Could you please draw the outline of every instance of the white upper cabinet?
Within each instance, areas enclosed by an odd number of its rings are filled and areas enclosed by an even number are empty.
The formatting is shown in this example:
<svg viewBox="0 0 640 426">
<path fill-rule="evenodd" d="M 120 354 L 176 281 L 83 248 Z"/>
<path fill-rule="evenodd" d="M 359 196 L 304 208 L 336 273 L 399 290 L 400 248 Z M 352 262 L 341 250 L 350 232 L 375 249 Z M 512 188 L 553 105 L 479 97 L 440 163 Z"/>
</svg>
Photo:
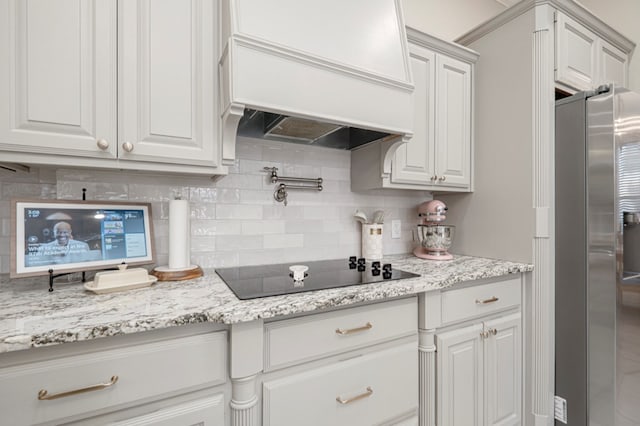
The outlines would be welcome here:
<svg viewBox="0 0 640 426">
<path fill-rule="evenodd" d="M 557 10 L 556 17 L 556 81 L 560 87 L 569 91 L 591 90 L 602 84 L 613 83 L 623 86 L 627 85 L 629 55 L 575 19 Z"/>
<path fill-rule="evenodd" d="M 152 0 L 122 1 L 118 3 L 120 19 L 119 70 L 119 115 L 120 131 L 119 156 L 123 159 L 169 162 L 178 161 L 185 164 L 217 165 L 218 157 L 216 140 L 218 131 L 215 108 L 217 87 L 215 77 L 217 71 L 216 58 L 217 35 L 215 3 L 211 1 Z"/>
<path fill-rule="evenodd" d="M 467 192 L 472 190 L 473 116 L 472 112 L 473 70 L 478 54 L 464 47 L 438 39 L 407 27 L 411 68 L 415 87 L 413 95 L 413 137 L 406 143 L 399 146 L 392 155 L 388 156 L 375 145 L 368 145 L 352 150 L 352 189 L 356 190 L 380 188 L 388 188 Z"/>
<path fill-rule="evenodd" d="M 414 113 L 414 135 L 410 142 L 402 145 L 397 150 L 392 165 L 391 181 L 395 183 L 403 183 L 412 184 L 416 182 L 427 182 L 435 173 L 434 167 L 435 157 L 435 73 L 436 54 L 424 47 L 410 44 L 410 58 L 415 88 L 413 95 Z"/>
<path fill-rule="evenodd" d="M 556 53 L 557 71 L 556 80 L 575 88 L 585 90 L 593 87 L 596 81 L 597 67 L 597 36 L 591 31 L 571 18 L 557 11 L 557 17 L 556 26 L 557 30 L 556 39 Z"/>
<path fill-rule="evenodd" d="M 4 161 L 21 163 L 167 171 L 204 174 L 225 174 L 227 169 L 220 162 L 220 135 L 217 97 L 218 7 L 214 0 L 143 0 L 131 1 L 33 0 L 29 1 L 3 0 L 0 4 L 0 27 L 8 30 L 0 32 L 0 146 Z"/>
<path fill-rule="evenodd" d="M 600 79 L 599 83 L 614 83 L 621 86 L 627 86 L 628 80 L 628 65 L 629 57 L 621 50 L 604 40 L 599 40 L 598 46 L 599 56 L 599 71 Z"/>
<path fill-rule="evenodd" d="M 471 114 L 471 65 L 456 59 L 441 55 L 437 56 L 436 134 L 436 141 L 435 174 L 432 179 L 437 188 L 441 187 L 469 189 L 471 184 L 471 133 L 472 129 Z"/>
<path fill-rule="evenodd" d="M 116 95 L 116 5 L 114 1 L 49 0 L 15 1 L 9 0 L 0 2 L 0 89 L 0 149 L 24 153 L 65 154 L 115 158 L 117 154 Z"/>
</svg>

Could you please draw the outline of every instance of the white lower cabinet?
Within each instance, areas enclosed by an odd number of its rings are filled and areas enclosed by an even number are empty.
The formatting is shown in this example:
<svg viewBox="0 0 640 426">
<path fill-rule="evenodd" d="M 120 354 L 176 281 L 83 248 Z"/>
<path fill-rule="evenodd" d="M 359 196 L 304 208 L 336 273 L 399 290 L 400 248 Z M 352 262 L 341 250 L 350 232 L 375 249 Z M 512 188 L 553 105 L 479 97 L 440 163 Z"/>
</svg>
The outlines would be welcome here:
<svg viewBox="0 0 640 426">
<path fill-rule="evenodd" d="M 421 356 L 420 367 L 421 383 L 421 425 L 432 426 L 502 426 L 523 424 L 522 409 L 523 370 L 522 335 L 522 275 L 505 279 L 480 281 L 475 285 L 422 294 L 419 298 Z"/>
<path fill-rule="evenodd" d="M 437 374 L 438 379 L 437 400 L 438 424 L 455 426 L 470 425 L 518 425 L 521 421 L 521 317 L 519 313 L 436 334 L 437 358 Z"/>
<path fill-rule="evenodd" d="M 262 425 L 267 426 L 297 426 L 418 425 L 418 384 L 417 299 L 413 297 L 267 323 L 264 328 L 264 364 L 266 372 L 262 379 Z"/>
<path fill-rule="evenodd" d="M 178 395 L 216 387 L 227 381 L 227 334 L 223 331 L 117 347 L 77 354 L 72 344 L 62 355 L 0 368 L 0 387 L 2 394 L 0 401 L 1 423 L 14 426 L 41 424 L 61 424 L 104 415 L 116 411 L 172 398 Z M 219 398 L 186 403 L 180 407 L 167 402 L 167 407 L 148 415 L 142 415 L 137 423 L 120 422 L 114 424 L 196 424 L 206 419 L 211 424 L 220 424 L 217 420 L 224 419 L 224 410 L 220 411 L 223 403 Z M 105 424 L 108 420 L 85 420 L 80 424 Z M 171 421 L 182 417 L 194 422 Z M 140 416 L 142 411 L 136 410 L 133 416 Z"/>
<path fill-rule="evenodd" d="M 400 346 L 347 360 L 276 380 L 265 382 L 263 386 L 263 426 L 336 425 L 354 426 L 359 425 L 390 424 L 393 419 L 404 417 L 416 410 L 418 403 L 417 387 L 418 379 L 417 349 L 415 343 L 408 343 Z"/>
</svg>

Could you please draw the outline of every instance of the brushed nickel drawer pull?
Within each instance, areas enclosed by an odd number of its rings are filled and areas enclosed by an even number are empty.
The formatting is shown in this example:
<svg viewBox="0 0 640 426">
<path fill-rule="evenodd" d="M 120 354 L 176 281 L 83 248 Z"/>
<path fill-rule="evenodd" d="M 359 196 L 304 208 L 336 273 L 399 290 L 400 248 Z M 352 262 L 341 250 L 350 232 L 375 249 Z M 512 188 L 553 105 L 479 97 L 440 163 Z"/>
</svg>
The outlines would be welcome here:
<svg viewBox="0 0 640 426">
<path fill-rule="evenodd" d="M 364 326 L 359 327 L 350 329 L 341 329 L 339 328 L 335 330 L 336 334 L 343 335 L 351 334 L 368 330 L 372 328 L 373 327 L 371 323 L 367 322 Z"/>
<path fill-rule="evenodd" d="M 489 299 L 482 300 L 476 299 L 475 303 L 478 304 L 487 304 L 496 302 L 500 299 L 499 298 L 494 296 Z"/>
<path fill-rule="evenodd" d="M 349 398 L 344 399 L 340 396 L 336 397 L 336 401 L 343 405 L 351 403 L 361 399 L 367 398 L 373 394 L 373 391 L 371 387 L 367 387 L 365 392 L 356 396 Z"/>
<path fill-rule="evenodd" d="M 73 390 L 50 395 L 49 396 L 48 391 L 43 389 L 38 392 L 38 400 L 51 400 L 65 397 L 88 392 L 100 390 L 110 387 L 117 383 L 118 379 L 117 374 L 111 377 L 110 382 L 93 385 L 83 388 Z"/>
</svg>

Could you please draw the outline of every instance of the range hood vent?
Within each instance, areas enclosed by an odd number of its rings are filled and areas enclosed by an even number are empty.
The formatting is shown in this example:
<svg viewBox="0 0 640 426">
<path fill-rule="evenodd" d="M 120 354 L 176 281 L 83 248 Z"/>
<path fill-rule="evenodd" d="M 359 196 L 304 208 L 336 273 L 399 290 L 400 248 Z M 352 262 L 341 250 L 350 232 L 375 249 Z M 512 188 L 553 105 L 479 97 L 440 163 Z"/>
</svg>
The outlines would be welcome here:
<svg viewBox="0 0 640 426">
<path fill-rule="evenodd" d="M 249 109 L 245 109 L 244 115 L 239 123 L 237 135 L 245 137 L 289 142 L 349 150 L 368 143 L 384 139 L 398 139 L 399 135 L 393 135 L 388 133 L 362 129 L 336 124 L 270 113 Z"/>
<path fill-rule="evenodd" d="M 301 2 L 297 0 L 277 0 L 276 4 L 262 0 L 221 0 L 222 51 L 219 62 L 220 93 L 223 133 L 223 162 L 230 164 L 235 158 L 235 137 L 241 136 L 310 144 L 345 149 L 352 149 L 367 144 L 380 142 L 382 151 L 390 152 L 411 138 L 413 129 L 412 82 L 407 42 L 400 0 L 324 0 L 320 2 Z"/>
</svg>

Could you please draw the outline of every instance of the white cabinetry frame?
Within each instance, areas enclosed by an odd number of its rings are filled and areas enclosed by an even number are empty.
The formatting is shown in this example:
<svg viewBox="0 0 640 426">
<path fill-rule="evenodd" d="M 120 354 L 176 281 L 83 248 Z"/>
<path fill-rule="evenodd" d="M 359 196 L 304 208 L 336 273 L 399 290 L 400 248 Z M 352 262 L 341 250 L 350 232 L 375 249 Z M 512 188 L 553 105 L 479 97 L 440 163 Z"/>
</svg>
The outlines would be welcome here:
<svg viewBox="0 0 640 426">
<path fill-rule="evenodd" d="M 220 119 L 218 113 L 217 56 L 219 41 L 217 1 L 209 0 L 122 1 L 38 0 L 30 1 L 2 0 L 0 17 L 0 91 L 0 149 L 4 161 L 33 164 L 165 171 L 202 174 L 225 174 L 227 170 L 220 160 Z"/>
<path fill-rule="evenodd" d="M 479 55 L 461 46 L 441 40 L 408 27 L 407 34 L 409 42 L 410 61 L 415 88 L 412 99 L 414 107 L 413 125 L 414 135 L 407 143 L 401 145 L 393 152 L 388 154 L 373 143 L 356 149 L 352 153 L 352 171 L 351 182 L 353 190 L 387 188 L 465 192 L 472 191 L 473 125 L 472 99 L 473 93 L 473 69 Z M 390 173 L 386 172 L 385 163 L 390 161 Z"/>
<path fill-rule="evenodd" d="M 117 43 L 116 24 L 116 1 L 26 1 L 5 0 L 0 5 L 0 74 L 0 150 L 36 154 L 66 154 L 113 158 L 117 157 L 116 88 L 116 47 Z M 100 149 L 96 143 L 103 141 L 105 149 Z"/>
<path fill-rule="evenodd" d="M 522 275 L 516 278 L 481 282 L 469 287 L 424 293 L 419 298 L 419 324 L 421 341 L 420 384 L 420 426 L 446 425 L 450 426 L 475 425 L 523 425 L 522 397 L 523 393 L 522 319 L 520 310 L 522 305 Z"/>
<path fill-rule="evenodd" d="M 628 69 L 629 55 L 601 37 L 577 20 L 560 11 L 556 11 L 556 44 L 555 48 L 556 62 L 556 80 L 560 87 L 570 91 L 591 90 L 602 84 L 614 83 L 621 86 L 626 86 L 628 82 Z"/>
</svg>

